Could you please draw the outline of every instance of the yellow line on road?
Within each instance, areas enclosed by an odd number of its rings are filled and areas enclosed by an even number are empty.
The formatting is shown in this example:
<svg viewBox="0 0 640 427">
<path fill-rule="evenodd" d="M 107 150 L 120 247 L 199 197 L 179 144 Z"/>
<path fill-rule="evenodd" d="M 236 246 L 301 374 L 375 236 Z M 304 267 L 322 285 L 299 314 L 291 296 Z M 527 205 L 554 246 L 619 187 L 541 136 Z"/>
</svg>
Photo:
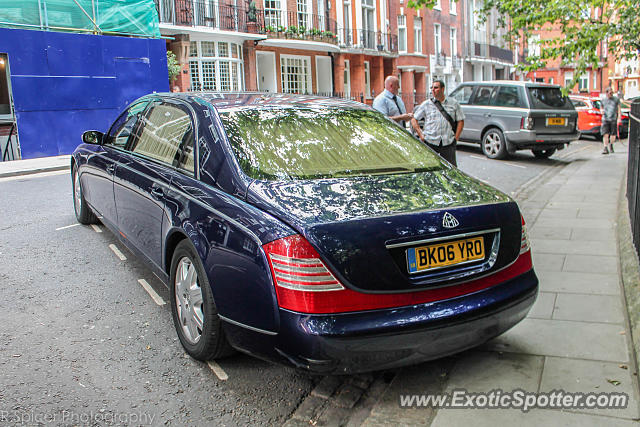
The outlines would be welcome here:
<svg viewBox="0 0 640 427">
<path fill-rule="evenodd" d="M 215 374 L 220 380 L 225 381 L 228 379 L 228 376 L 222 368 L 214 361 L 208 361 L 208 365 L 209 367 Z"/>
<path fill-rule="evenodd" d="M 125 255 L 117 248 L 115 244 L 110 244 L 109 247 L 120 260 L 124 261 L 127 259 Z"/>
<path fill-rule="evenodd" d="M 155 291 L 149 284 L 146 280 L 142 279 L 138 279 L 138 283 L 143 287 L 155 302 L 157 305 L 161 306 L 166 304 L 166 303 Z"/>
</svg>

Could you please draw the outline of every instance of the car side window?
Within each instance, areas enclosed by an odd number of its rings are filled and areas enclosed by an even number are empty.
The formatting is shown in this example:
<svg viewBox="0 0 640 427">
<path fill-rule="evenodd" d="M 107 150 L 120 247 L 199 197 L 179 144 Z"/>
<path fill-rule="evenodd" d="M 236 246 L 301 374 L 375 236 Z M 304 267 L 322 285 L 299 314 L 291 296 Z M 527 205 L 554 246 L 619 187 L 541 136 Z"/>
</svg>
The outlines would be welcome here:
<svg viewBox="0 0 640 427">
<path fill-rule="evenodd" d="M 585 102 L 578 100 L 571 100 L 571 101 L 575 108 L 585 107 L 587 106 Z"/>
<path fill-rule="evenodd" d="M 145 100 L 134 104 L 121 114 L 113 124 L 108 133 L 105 143 L 119 148 L 124 149 L 129 139 L 129 137 L 140 115 L 145 109 L 149 101 Z"/>
<path fill-rule="evenodd" d="M 524 107 L 524 103 L 522 101 L 518 87 L 514 86 L 500 86 L 497 91 L 497 93 L 494 98 L 492 105 L 496 106 L 511 107 Z"/>
<path fill-rule="evenodd" d="M 146 114 L 140 119 L 140 125 L 136 130 L 136 137 L 132 139 L 129 150 L 135 153 L 158 161 L 193 174 L 195 170 L 194 157 L 194 145 L 193 124 L 190 116 L 186 108 L 172 103 L 156 103 L 150 107 Z"/>
<path fill-rule="evenodd" d="M 461 105 L 469 104 L 469 101 L 473 92 L 473 86 L 463 86 L 456 89 L 450 96 L 450 97 L 454 99 Z"/>
<path fill-rule="evenodd" d="M 477 90 L 473 104 L 476 105 L 490 105 L 491 100 L 491 96 L 494 88 L 491 86 L 479 86 Z"/>
</svg>

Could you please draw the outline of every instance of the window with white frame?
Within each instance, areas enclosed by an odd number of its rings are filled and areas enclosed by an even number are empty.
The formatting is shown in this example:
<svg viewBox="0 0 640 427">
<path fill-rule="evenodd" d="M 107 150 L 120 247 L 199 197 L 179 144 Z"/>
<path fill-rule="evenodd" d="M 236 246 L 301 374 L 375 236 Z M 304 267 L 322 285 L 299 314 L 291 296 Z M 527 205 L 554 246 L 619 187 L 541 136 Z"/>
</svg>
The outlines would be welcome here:
<svg viewBox="0 0 640 427">
<path fill-rule="evenodd" d="M 304 56 L 280 55 L 282 91 L 284 93 L 298 93 L 300 94 L 311 93 L 312 89 L 311 82 L 311 77 L 310 58 Z"/>
<path fill-rule="evenodd" d="M 365 89 L 365 97 L 367 98 L 371 98 L 370 76 L 370 65 L 369 61 L 364 61 L 364 69 Z"/>
<path fill-rule="evenodd" d="M 457 31 L 455 28 L 451 28 L 450 31 L 450 53 L 451 57 L 453 57 L 457 56 Z"/>
<path fill-rule="evenodd" d="M 573 73 L 572 71 L 568 71 L 564 73 L 564 85 L 567 87 L 571 88 L 573 86 L 569 87 L 569 86 L 571 82 L 573 79 Z"/>
<path fill-rule="evenodd" d="M 418 16 L 414 17 L 414 52 L 417 53 L 422 53 L 422 18 Z"/>
<path fill-rule="evenodd" d="M 407 52 L 407 44 L 406 21 L 406 15 L 400 15 L 396 18 L 398 18 L 398 44 L 399 52 Z"/>
<path fill-rule="evenodd" d="M 440 55 L 442 54 L 441 33 L 441 25 L 439 24 L 434 24 L 434 39 L 435 53 L 436 55 Z"/>
<path fill-rule="evenodd" d="M 265 26 L 270 26 L 275 28 L 282 25 L 282 9 L 280 0 L 264 0 L 264 14 Z"/>
<path fill-rule="evenodd" d="M 596 90 L 597 82 L 597 75 L 596 71 L 593 71 L 592 74 L 592 79 L 593 85 L 592 83 L 593 90 Z"/>
<path fill-rule="evenodd" d="M 608 44 L 607 40 L 603 40 L 605 41 L 602 41 L 602 45 L 601 50 L 602 51 L 601 56 L 603 57 L 607 57 L 608 55 Z"/>
<path fill-rule="evenodd" d="M 325 29 L 325 0 L 317 0 L 318 29 L 322 31 L 326 30 Z"/>
<path fill-rule="evenodd" d="M 364 44 L 364 47 L 374 49 L 375 47 L 375 24 L 374 20 L 375 10 L 375 5 L 374 0 L 361 0 L 362 14 L 362 30 L 363 28 L 362 40 Z"/>
<path fill-rule="evenodd" d="M 351 0 L 344 0 L 343 5 L 343 34 L 341 34 L 341 38 L 342 38 L 341 42 L 351 46 L 352 41 L 352 37 L 351 28 L 352 27 L 351 20 Z"/>
<path fill-rule="evenodd" d="M 450 0 L 450 14 L 452 15 L 456 15 L 457 13 L 457 4 L 456 0 Z"/>
<path fill-rule="evenodd" d="M 307 0 L 296 0 L 297 10 L 297 21 L 299 27 L 310 28 L 310 16 L 308 8 Z"/>
<path fill-rule="evenodd" d="M 579 87 L 579 90 L 588 90 L 589 88 L 589 75 L 590 74 L 586 73 L 582 75 L 581 75 L 578 83 Z"/>
<path fill-rule="evenodd" d="M 191 90 L 196 90 L 235 91 L 244 90 L 242 54 L 242 49 L 241 45 L 235 43 L 206 41 L 197 42 L 193 41 L 190 46 L 189 69 Z"/>
<path fill-rule="evenodd" d="M 441 0 L 436 0 L 435 4 L 433 8 L 437 10 L 441 10 Z"/>
<path fill-rule="evenodd" d="M 534 34 L 536 35 L 531 35 L 528 40 L 528 56 L 540 56 L 541 49 L 540 48 L 541 38 L 540 34 Z"/>
</svg>

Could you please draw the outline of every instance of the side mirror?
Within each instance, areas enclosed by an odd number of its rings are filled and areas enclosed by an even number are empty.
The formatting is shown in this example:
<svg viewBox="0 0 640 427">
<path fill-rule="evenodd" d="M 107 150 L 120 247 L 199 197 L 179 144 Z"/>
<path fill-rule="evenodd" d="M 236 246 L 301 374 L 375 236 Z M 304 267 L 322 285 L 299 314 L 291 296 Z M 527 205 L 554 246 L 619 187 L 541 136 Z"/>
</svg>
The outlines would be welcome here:
<svg viewBox="0 0 640 427">
<path fill-rule="evenodd" d="M 88 130 L 90 131 L 85 131 L 82 136 L 83 143 L 101 145 L 103 144 L 103 139 L 104 135 L 102 132 L 94 130 Z"/>
</svg>

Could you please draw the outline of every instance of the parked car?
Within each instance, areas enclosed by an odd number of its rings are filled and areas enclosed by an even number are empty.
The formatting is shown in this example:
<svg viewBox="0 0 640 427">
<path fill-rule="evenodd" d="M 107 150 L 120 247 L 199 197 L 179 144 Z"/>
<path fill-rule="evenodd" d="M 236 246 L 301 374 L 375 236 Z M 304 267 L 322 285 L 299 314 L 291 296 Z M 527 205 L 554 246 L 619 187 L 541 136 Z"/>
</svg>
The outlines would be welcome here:
<svg viewBox="0 0 640 427">
<path fill-rule="evenodd" d="M 631 106 L 630 102 L 625 101 L 621 101 L 621 122 L 618 129 L 619 135 L 621 139 L 627 138 L 629 133 L 629 121 Z"/>
<path fill-rule="evenodd" d="M 469 142 L 480 143 L 484 153 L 488 158 L 502 159 L 518 150 L 530 149 L 537 158 L 548 158 L 557 150 L 563 148 L 578 137 L 576 127 L 577 113 L 568 98 L 562 95 L 559 86 L 547 84 L 515 81 L 484 81 L 480 82 L 463 82 L 449 95 L 460 103 L 465 116 L 465 125 L 459 140 Z"/>
<path fill-rule="evenodd" d="M 595 96 L 585 95 L 576 95 L 572 94 L 568 95 L 578 114 L 578 131 L 581 138 L 584 135 L 594 136 L 597 140 L 602 138 L 600 131 L 602 123 L 602 119 L 601 102 L 599 98 Z"/>
<path fill-rule="evenodd" d="M 456 169 L 383 115 L 360 103 L 326 98 L 274 93 L 151 94 L 132 103 L 106 132 L 87 131 L 71 159 L 74 206 L 78 222 L 89 223 L 99 218 L 123 244 L 145 261 L 170 290 L 172 314 L 180 342 L 193 358 L 204 360 L 230 355 L 233 348 L 264 359 L 322 373 L 348 373 L 402 366 L 451 354 L 480 344 L 512 327 L 524 318 L 537 296 L 538 280 L 533 269 L 526 229 L 517 204 L 510 197 Z"/>
</svg>

